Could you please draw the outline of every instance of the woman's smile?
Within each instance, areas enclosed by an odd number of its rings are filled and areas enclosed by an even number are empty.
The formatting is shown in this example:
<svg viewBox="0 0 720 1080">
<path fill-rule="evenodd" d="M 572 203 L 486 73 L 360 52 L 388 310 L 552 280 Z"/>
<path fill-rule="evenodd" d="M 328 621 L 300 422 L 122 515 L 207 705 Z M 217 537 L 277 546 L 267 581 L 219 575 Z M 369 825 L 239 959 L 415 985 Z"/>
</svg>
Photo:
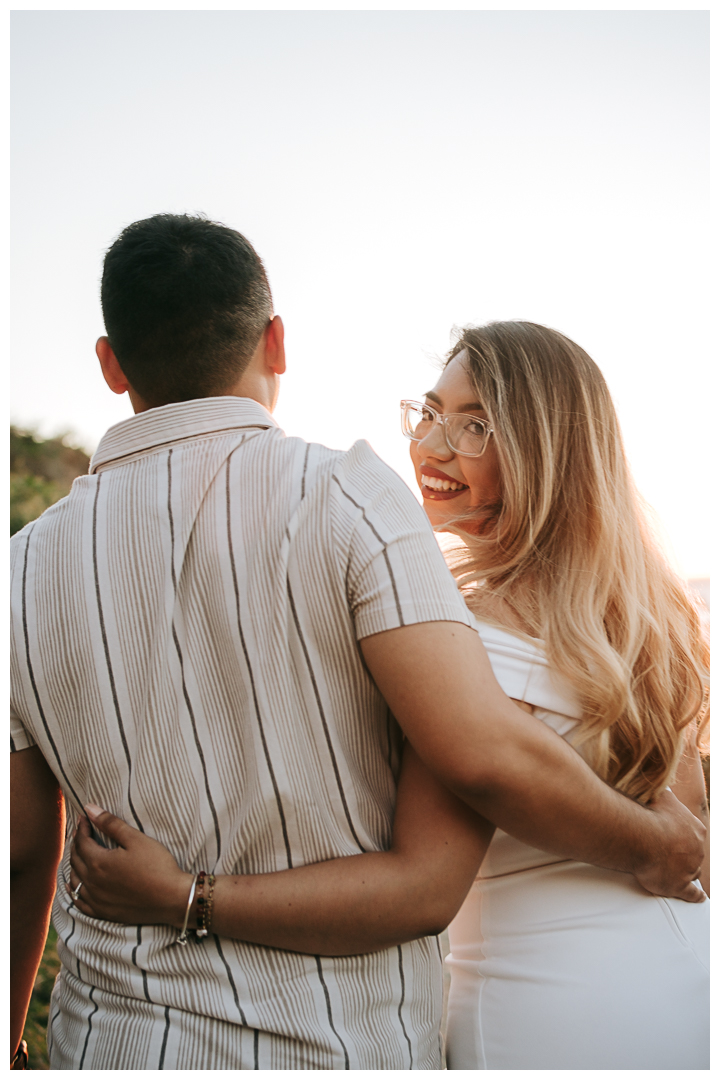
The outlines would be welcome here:
<svg viewBox="0 0 720 1080">
<path fill-rule="evenodd" d="M 468 486 L 445 473 L 430 466 L 422 466 L 420 480 L 423 497 L 435 500 L 440 499 L 449 499 L 457 497 L 462 491 L 467 490 Z"/>
</svg>

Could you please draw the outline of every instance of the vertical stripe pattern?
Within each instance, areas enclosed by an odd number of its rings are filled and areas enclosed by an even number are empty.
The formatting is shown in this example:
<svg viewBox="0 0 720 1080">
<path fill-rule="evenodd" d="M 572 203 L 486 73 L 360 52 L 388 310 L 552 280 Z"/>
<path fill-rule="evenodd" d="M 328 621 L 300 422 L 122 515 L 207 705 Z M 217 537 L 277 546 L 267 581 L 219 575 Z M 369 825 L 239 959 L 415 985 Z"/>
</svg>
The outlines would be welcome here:
<svg viewBox="0 0 720 1080">
<path fill-rule="evenodd" d="M 432 619 L 471 622 L 423 514 L 407 487 L 361 442 L 345 453 L 286 437 L 263 408 L 250 400 L 220 397 L 150 410 L 109 430 L 93 459 L 90 474 L 75 481 L 71 494 L 12 539 L 11 745 L 18 751 L 37 742 L 70 800 L 68 839 L 84 802 L 96 801 L 163 842 L 188 872 L 263 873 L 389 847 L 402 734 L 362 662 L 357 642 L 368 635 Z M 442 999 L 438 948 L 431 938 L 364 956 L 321 959 L 212 936 L 184 949 L 174 946 L 176 931 L 164 926 L 128 927 L 86 919 L 60 887 L 53 908 L 62 968 L 52 997 L 51 1068 L 116 1069 L 395 1069 L 439 1067 L 438 1028 Z M 58 880 L 69 877 L 69 839 Z"/>
<path fill-rule="evenodd" d="M 132 762 L 119 704 L 106 631 L 101 596 L 98 567 L 97 544 L 97 511 L 101 485 L 101 476 L 98 475 L 93 506 L 92 531 L 93 542 L 93 568 L 99 625 L 103 646 L 114 711 L 125 757 L 127 764 L 127 799 L 129 808 L 138 830 L 144 831 L 142 824 L 132 801 L 131 790 Z"/>
</svg>

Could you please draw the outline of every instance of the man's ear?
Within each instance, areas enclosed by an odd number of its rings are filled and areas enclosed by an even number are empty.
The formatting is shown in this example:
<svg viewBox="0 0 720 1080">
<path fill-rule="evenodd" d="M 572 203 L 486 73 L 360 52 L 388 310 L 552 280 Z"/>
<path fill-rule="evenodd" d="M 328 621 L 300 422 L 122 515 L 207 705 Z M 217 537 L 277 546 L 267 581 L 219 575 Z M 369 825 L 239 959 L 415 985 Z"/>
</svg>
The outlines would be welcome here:
<svg viewBox="0 0 720 1080">
<path fill-rule="evenodd" d="M 107 336 L 101 336 L 96 342 L 96 351 L 104 378 L 110 389 L 117 394 L 125 393 L 130 389 L 130 385 L 121 368 Z"/>
<path fill-rule="evenodd" d="M 284 327 L 281 317 L 276 315 L 271 321 L 265 331 L 265 356 L 266 364 L 274 374 L 281 375 L 285 373 L 286 365 L 284 342 Z"/>
</svg>

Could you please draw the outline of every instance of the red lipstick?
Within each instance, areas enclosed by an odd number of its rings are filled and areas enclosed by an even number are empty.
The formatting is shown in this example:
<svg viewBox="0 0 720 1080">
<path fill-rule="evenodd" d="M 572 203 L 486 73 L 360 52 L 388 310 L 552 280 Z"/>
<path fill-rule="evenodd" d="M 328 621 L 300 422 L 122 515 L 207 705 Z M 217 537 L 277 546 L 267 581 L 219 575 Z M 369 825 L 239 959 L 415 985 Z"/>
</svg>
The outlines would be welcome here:
<svg viewBox="0 0 720 1080">
<path fill-rule="evenodd" d="M 423 498 L 433 501 L 443 501 L 457 497 L 467 490 L 468 486 L 464 484 L 456 478 L 445 473 L 435 468 L 423 465 L 419 467 L 421 493 Z M 422 477 L 429 478 L 433 478 L 451 483 L 462 485 L 454 490 L 437 490 L 422 483 Z"/>
</svg>

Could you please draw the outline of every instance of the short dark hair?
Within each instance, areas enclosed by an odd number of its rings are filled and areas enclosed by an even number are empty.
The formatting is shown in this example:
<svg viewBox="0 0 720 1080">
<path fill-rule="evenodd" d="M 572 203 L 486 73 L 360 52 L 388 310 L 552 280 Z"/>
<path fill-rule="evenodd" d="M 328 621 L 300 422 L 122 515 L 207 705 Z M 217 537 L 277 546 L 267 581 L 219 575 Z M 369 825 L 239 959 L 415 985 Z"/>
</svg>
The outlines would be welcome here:
<svg viewBox="0 0 720 1080">
<path fill-rule="evenodd" d="M 239 232 L 200 216 L 159 214 L 127 226 L 105 255 L 101 289 L 102 312 L 109 340 L 124 374 L 134 389 L 150 407 L 226 393 L 240 377 L 253 354 L 272 315 L 272 297 L 263 264 L 250 243 Z"/>
</svg>

